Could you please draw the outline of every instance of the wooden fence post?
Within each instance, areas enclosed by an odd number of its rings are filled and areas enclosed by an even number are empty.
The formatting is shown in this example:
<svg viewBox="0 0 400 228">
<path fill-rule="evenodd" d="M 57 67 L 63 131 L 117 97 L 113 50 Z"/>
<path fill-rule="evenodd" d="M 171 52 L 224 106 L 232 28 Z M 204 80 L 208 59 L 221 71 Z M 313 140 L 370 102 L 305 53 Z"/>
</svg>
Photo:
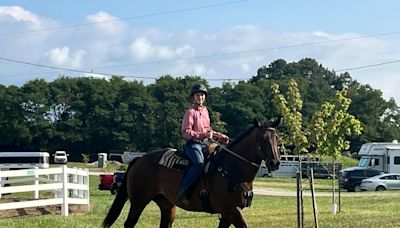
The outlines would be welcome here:
<svg viewBox="0 0 400 228">
<path fill-rule="evenodd" d="M 319 228 L 318 219 L 318 212 L 316 200 L 315 194 L 314 181 L 314 175 L 313 168 L 311 168 L 309 172 L 310 173 L 309 178 L 311 191 L 312 199 L 313 210 L 314 218 L 314 222 L 315 228 Z"/>
</svg>

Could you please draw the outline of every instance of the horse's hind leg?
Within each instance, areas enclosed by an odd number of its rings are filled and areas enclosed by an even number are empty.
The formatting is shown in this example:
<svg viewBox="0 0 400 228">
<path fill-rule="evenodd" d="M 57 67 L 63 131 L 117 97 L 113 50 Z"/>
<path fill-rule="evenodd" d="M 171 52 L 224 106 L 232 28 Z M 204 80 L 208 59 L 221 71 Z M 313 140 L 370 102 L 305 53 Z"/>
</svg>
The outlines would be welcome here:
<svg viewBox="0 0 400 228">
<path fill-rule="evenodd" d="M 134 227 L 137 223 L 141 214 L 146 206 L 150 201 L 147 201 L 139 202 L 139 200 L 135 200 L 135 202 L 131 201 L 131 204 L 128 216 L 124 224 L 124 227 L 126 228 L 130 227 Z"/>
<path fill-rule="evenodd" d="M 176 214 L 176 208 L 174 204 L 173 204 L 169 201 L 163 196 L 159 195 L 154 200 L 160 208 L 161 214 L 160 228 L 170 228 L 172 227 L 172 223 L 174 222 Z"/>
</svg>

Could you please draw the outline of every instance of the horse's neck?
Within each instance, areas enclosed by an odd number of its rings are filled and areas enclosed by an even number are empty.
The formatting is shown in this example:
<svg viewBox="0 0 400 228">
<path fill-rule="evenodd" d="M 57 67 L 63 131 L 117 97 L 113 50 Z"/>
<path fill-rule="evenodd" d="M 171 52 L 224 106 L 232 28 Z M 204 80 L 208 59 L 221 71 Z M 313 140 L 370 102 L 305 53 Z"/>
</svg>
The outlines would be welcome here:
<svg viewBox="0 0 400 228">
<path fill-rule="evenodd" d="M 226 160 L 228 166 L 232 169 L 237 169 L 241 174 L 241 178 L 246 181 L 251 181 L 255 178 L 258 168 L 248 162 L 259 164 L 261 163 L 261 158 L 258 158 L 257 155 L 258 147 L 255 134 L 257 133 L 254 131 L 247 136 L 247 137 L 236 143 L 231 149 L 233 152 L 241 156 L 249 161 L 249 162 L 244 161 L 238 158 L 233 156 L 229 156 Z"/>
</svg>

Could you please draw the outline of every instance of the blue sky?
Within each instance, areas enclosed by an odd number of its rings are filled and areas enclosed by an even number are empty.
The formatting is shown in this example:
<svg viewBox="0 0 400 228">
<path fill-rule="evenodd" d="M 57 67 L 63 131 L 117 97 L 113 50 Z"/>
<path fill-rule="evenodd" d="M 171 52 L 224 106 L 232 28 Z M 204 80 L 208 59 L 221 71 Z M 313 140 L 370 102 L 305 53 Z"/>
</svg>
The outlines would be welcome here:
<svg viewBox="0 0 400 228">
<path fill-rule="evenodd" d="M 147 83 L 154 82 L 152 78 L 167 74 L 175 76 L 198 75 L 211 80 L 211 84 L 217 85 L 224 79 L 249 78 L 256 73 L 257 69 L 277 59 L 282 58 L 289 62 L 298 61 L 303 58 L 311 57 L 329 69 L 338 70 L 389 62 L 400 60 L 400 17 L 398 12 L 400 1 L 390 0 L 375 1 L 369 0 L 332 0 L 324 1 L 310 0 L 296 1 L 282 0 L 278 1 L 256 0 L 242 1 L 238 0 L 160 1 L 88 1 L 68 0 L 50 1 L 46 0 L 14 1 L 0 1 L 0 59 L 0 83 L 6 85 L 20 85 L 37 77 L 53 80 L 62 74 L 73 76 L 88 75 L 82 72 L 64 71 L 3 60 L 7 59 L 60 68 L 103 73 L 125 75 L 129 79 L 136 77 L 149 77 L 149 79 L 139 79 Z M 394 97 L 399 105 L 400 97 L 397 87 L 400 83 L 399 71 L 400 61 L 395 63 L 349 71 L 352 77 L 364 84 L 369 84 L 374 88 L 382 90 L 385 98 Z"/>
</svg>

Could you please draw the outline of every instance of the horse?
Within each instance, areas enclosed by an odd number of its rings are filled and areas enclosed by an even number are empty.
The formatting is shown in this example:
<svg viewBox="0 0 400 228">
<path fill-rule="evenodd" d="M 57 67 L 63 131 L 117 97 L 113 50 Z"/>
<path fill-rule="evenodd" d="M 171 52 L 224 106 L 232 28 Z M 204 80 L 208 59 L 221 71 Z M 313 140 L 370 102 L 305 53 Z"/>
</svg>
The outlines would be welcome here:
<svg viewBox="0 0 400 228">
<path fill-rule="evenodd" d="M 248 227 L 241 210 L 245 207 L 250 206 L 253 194 L 253 182 L 263 159 L 269 171 L 273 171 L 279 168 L 280 162 L 280 156 L 278 143 L 279 139 L 275 129 L 281 119 L 270 123 L 261 123 L 255 119 L 253 125 L 227 146 L 220 145 L 220 150 L 214 156 L 218 158 L 211 163 L 214 168 L 206 174 L 202 174 L 199 178 L 190 188 L 188 193 L 189 205 L 182 204 L 177 198 L 184 172 L 175 170 L 162 166 L 156 162 L 157 158 L 168 152 L 168 148 L 150 152 L 145 155 L 132 161 L 129 165 L 123 182 L 102 224 L 104 228 L 111 227 L 121 213 L 125 203 L 129 199 L 131 204 L 128 216 L 123 227 L 134 227 L 147 204 L 153 201 L 159 206 L 161 213 L 160 227 L 172 227 L 176 214 L 176 206 L 188 211 L 205 212 L 220 215 L 219 228 L 225 228 L 233 225 L 237 227 Z"/>
</svg>

